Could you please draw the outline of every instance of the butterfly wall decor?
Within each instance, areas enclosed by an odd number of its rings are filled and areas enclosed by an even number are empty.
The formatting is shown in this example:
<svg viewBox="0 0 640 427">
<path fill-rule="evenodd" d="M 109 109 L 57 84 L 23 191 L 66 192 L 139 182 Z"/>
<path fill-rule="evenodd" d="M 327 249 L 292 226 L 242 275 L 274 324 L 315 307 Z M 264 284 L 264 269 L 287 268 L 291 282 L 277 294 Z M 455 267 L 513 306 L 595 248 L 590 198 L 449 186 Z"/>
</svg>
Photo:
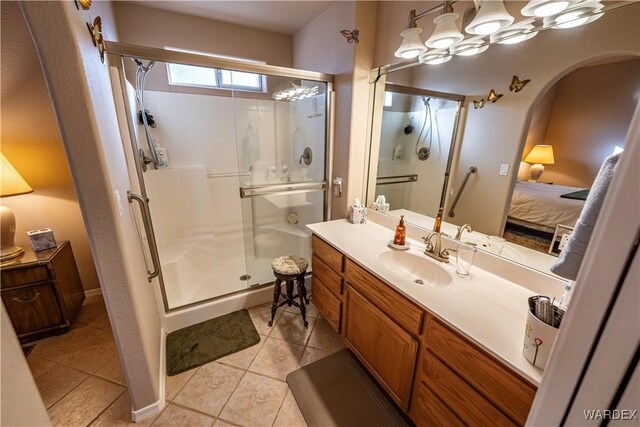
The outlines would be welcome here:
<svg viewBox="0 0 640 427">
<path fill-rule="evenodd" d="M 497 94 L 494 89 L 491 89 L 489 94 L 487 98 L 487 100 L 493 103 L 494 103 L 498 100 L 504 95 L 502 94 Z"/>
<path fill-rule="evenodd" d="M 347 30 L 343 30 L 339 32 L 347 39 L 347 40 L 349 44 L 355 43 L 358 44 L 359 42 L 359 30 L 355 29 L 351 31 Z"/>
<path fill-rule="evenodd" d="M 524 88 L 524 86 L 530 82 L 530 79 L 523 80 L 521 81 L 515 74 L 512 79 L 512 81 L 509 87 L 509 90 L 513 92 L 514 90 L 516 93 L 520 91 Z"/>
<path fill-rule="evenodd" d="M 474 109 L 479 109 L 484 107 L 484 103 L 485 101 L 483 97 L 482 99 L 478 100 L 473 100 Z"/>
</svg>

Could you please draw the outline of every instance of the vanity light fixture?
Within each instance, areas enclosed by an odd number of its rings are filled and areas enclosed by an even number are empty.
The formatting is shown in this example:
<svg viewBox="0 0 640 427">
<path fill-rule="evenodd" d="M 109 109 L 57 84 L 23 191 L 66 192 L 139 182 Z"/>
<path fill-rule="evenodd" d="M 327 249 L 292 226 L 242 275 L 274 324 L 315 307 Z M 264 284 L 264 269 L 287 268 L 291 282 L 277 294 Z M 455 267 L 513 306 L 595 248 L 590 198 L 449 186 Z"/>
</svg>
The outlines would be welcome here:
<svg viewBox="0 0 640 427">
<path fill-rule="evenodd" d="M 483 36 L 476 36 L 461 41 L 451 46 L 450 51 L 451 55 L 466 56 L 472 56 L 483 52 L 487 50 L 489 46 Z"/>
<path fill-rule="evenodd" d="M 534 30 L 534 18 L 530 18 L 511 25 L 502 30 L 495 33 L 490 36 L 491 43 L 510 44 L 516 44 L 532 38 L 538 34 L 538 32 Z"/>
<path fill-rule="evenodd" d="M 434 32 L 425 43 L 426 47 L 437 49 L 444 49 L 448 48 L 452 45 L 463 40 L 464 36 L 458 29 L 456 25 L 456 21 L 460 15 L 453 13 L 453 9 L 450 2 L 444 2 L 443 5 L 441 15 L 435 18 L 433 21 L 436 25 Z"/>
<path fill-rule="evenodd" d="M 423 64 L 429 64 L 433 65 L 440 64 L 447 62 L 452 58 L 448 50 L 442 49 L 432 50 L 425 53 L 419 56 L 419 62 Z"/>
<path fill-rule="evenodd" d="M 502 0 L 483 0 L 481 3 L 476 15 L 465 29 L 466 33 L 484 36 L 489 35 L 501 30 L 510 25 L 514 22 L 515 18 L 507 12 L 507 11 Z"/>
<path fill-rule="evenodd" d="M 521 15 L 526 16 L 545 17 L 555 15 L 567 9 L 571 3 L 575 3 L 575 0 L 531 0 L 521 9 Z"/>
<path fill-rule="evenodd" d="M 602 17 L 604 13 L 600 12 L 605 6 L 598 0 L 588 0 L 583 2 L 569 6 L 566 10 L 556 16 L 545 17 L 543 22 L 545 27 L 549 27 L 555 29 L 566 29 L 588 24 Z"/>
</svg>

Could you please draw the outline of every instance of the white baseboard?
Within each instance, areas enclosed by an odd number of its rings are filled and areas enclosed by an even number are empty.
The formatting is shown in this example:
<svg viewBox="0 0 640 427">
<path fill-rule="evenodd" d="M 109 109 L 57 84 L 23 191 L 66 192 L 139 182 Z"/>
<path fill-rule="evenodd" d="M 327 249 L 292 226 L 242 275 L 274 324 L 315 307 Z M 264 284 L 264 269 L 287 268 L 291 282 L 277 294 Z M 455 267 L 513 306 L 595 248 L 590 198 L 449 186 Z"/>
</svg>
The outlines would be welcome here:
<svg viewBox="0 0 640 427">
<path fill-rule="evenodd" d="M 96 289 L 92 289 L 85 291 L 84 292 L 86 298 L 99 295 L 102 295 L 102 291 L 101 288 L 94 288 Z"/>
<path fill-rule="evenodd" d="M 166 363 L 165 354 L 165 342 L 166 336 L 163 328 L 161 330 L 160 356 L 159 379 L 159 389 L 160 399 L 154 403 L 137 411 L 132 409 L 131 416 L 133 422 L 139 422 L 150 418 L 160 413 L 165 408 L 165 367 Z"/>
</svg>

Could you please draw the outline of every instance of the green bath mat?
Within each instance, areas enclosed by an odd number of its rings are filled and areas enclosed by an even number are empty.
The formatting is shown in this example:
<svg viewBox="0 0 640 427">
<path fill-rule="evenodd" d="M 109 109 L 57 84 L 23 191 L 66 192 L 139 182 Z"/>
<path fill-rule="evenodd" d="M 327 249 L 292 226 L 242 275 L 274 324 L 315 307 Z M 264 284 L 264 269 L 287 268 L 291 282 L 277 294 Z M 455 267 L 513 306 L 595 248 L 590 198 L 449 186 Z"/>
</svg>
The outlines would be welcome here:
<svg viewBox="0 0 640 427">
<path fill-rule="evenodd" d="M 168 334 L 166 343 L 167 375 L 172 376 L 178 374 L 228 355 L 250 347 L 260 342 L 260 337 L 247 310 L 240 310 L 200 323 L 178 330 Z"/>
</svg>

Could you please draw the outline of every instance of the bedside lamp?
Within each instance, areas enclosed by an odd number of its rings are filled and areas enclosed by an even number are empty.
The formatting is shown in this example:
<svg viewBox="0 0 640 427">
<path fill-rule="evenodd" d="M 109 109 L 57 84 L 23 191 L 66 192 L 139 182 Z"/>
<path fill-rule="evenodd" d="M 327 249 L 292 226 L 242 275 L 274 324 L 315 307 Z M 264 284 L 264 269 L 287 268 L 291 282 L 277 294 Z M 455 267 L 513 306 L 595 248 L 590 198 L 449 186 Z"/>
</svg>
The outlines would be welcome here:
<svg viewBox="0 0 640 427">
<path fill-rule="evenodd" d="M 14 244 L 14 240 L 16 223 L 14 214 L 12 210 L 3 205 L 0 208 L 0 226 L 1 230 L 0 241 L 1 251 L 0 258 L 0 262 L 4 262 L 12 260 L 19 257 L 24 254 L 24 250 Z M 4 155 L 0 152 L 0 197 L 6 197 L 24 194 L 34 191 L 16 170 Z"/>
<path fill-rule="evenodd" d="M 530 177 L 529 182 L 538 182 L 544 171 L 544 164 L 554 164 L 554 159 L 553 150 L 551 145 L 536 145 L 525 158 L 523 162 L 532 163 L 534 164 L 530 167 Z"/>
</svg>

